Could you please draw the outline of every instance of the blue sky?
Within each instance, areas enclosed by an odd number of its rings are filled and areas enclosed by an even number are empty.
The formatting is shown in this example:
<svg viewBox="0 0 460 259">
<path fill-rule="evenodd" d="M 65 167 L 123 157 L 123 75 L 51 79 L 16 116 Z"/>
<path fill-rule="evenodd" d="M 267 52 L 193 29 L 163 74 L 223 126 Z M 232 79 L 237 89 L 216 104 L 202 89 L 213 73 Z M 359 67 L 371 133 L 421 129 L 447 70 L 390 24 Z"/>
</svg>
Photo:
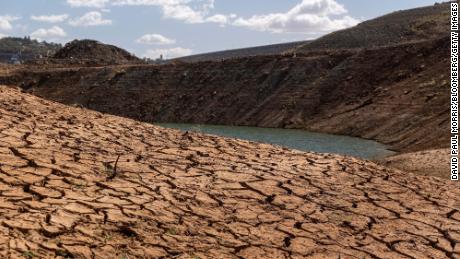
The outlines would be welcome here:
<svg viewBox="0 0 460 259">
<path fill-rule="evenodd" d="M 366 20 L 394 11 L 435 4 L 434 0 L 279 0 L 0 0 L 0 36 L 30 36 L 37 39 L 64 43 L 74 39 L 95 39 L 105 43 L 114 44 L 130 51 L 141 57 L 157 58 L 161 53 L 169 58 L 212 51 L 309 39 L 313 39 L 332 31 L 349 27 Z"/>
</svg>

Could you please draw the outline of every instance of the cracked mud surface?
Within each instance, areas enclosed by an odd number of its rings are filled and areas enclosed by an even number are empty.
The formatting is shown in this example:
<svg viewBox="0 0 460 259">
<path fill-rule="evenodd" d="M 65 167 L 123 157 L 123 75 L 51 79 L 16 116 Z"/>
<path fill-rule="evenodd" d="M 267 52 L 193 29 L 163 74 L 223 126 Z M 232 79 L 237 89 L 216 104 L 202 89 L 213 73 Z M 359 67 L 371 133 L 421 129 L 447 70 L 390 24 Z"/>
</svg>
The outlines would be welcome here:
<svg viewBox="0 0 460 259">
<path fill-rule="evenodd" d="M 442 179 L 416 176 L 387 169 L 370 162 L 333 155 L 298 152 L 268 145 L 169 130 L 130 120 L 57 104 L 4 87 L 0 87 L 0 258 L 159 258 L 456 258 L 460 258 L 460 191 L 458 186 Z"/>
</svg>

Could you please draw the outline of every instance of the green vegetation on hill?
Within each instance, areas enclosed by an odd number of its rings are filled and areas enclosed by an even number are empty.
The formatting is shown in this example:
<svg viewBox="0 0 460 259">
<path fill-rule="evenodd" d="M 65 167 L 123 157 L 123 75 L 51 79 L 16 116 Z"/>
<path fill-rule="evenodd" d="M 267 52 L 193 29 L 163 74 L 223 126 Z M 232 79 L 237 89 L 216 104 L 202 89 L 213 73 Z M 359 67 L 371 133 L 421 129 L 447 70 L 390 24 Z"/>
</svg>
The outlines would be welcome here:
<svg viewBox="0 0 460 259">
<path fill-rule="evenodd" d="M 52 55 L 62 47 L 62 45 L 56 43 L 40 42 L 34 39 L 30 39 L 30 37 L 19 38 L 17 37 L 6 37 L 0 39 L 0 62 L 10 62 L 12 57 L 15 57 L 22 61 L 28 60 L 36 58 L 40 56 Z"/>
<path fill-rule="evenodd" d="M 48 50 L 54 52 L 61 48 L 61 44 L 53 43 L 49 43 L 45 41 L 40 42 L 34 39 L 31 39 L 28 37 L 21 38 L 11 37 L 0 38 L 0 52 L 19 52 L 37 54 L 46 54 Z"/>
</svg>

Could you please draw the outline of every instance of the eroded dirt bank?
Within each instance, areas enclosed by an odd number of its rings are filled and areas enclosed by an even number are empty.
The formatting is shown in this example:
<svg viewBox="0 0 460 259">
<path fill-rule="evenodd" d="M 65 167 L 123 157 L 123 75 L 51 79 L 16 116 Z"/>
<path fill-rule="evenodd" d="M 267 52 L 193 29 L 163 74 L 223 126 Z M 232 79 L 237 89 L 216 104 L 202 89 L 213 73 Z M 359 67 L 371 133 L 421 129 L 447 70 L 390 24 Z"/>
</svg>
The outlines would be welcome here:
<svg viewBox="0 0 460 259">
<path fill-rule="evenodd" d="M 112 258 L 126 257 L 227 258 L 460 258 L 460 188 L 452 183 L 437 178 L 421 177 L 387 169 L 370 162 L 334 155 L 297 152 L 266 145 L 164 129 L 136 121 L 57 104 L 4 87 L 0 87 L 0 253 L 3 258 L 39 257 Z M 114 169 L 118 154 L 120 158 Z"/>
<path fill-rule="evenodd" d="M 212 62 L 157 66 L 120 66 L 101 68 L 26 68 L 18 72 L 0 77 L 0 82 L 19 85 L 36 95 L 68 104 L 76 104 L 95 110 L 148 122 L 174 122 L 297 128 L 368 138 L 392 145 L 395 150 L 410 151 L 447 147 L 449 140 L 449 101 L 448 66 L 449 37 L 439 39 L 372 49 L 357 50 L 323 51 L 300 54 L 296 57 L 288 56 L 263 56 Z"/>
<path fill-rule="evenodd" d="M 450 166 L 450 149 L 435 149 L 433 150 L 427 150 L 423 151 L 400 154 L 395 156 L 387 157 L 381 161 L 385 165 L 391 167 L 397 168 L 404 171 L 408 172 L 412 172 L 421 175 L 426 175 L 440 177 L 446 179 L 450 179 L 451 175 Z"/>
</svg>

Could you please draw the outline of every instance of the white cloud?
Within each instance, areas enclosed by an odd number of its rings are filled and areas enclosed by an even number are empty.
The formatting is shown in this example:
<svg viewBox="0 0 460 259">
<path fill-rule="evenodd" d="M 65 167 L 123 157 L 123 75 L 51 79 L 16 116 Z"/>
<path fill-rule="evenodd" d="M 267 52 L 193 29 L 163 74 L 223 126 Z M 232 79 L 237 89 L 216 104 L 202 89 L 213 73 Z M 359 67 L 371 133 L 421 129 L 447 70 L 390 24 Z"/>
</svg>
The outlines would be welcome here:
<svg viewBox="0 0 460 259">
<path fill-rule="evenodd" d="M 54 26 L 48 29 L 42 28 L 41 28 L 30 34 L 31 38 L 38 39 L 40 40 L 46 38 L 48 39 L 53 38 L 57 38 L 64 37 L 67 35 L 66 33 L 61 27 L 57 26 Z"/>
<path fill-rule="evenodd" d="M 186 56 L 191 55 L 193 51 L 190 49 L 178 47 L 174 48 L 164 49 L 155 49 L 147 50 L 147 51 L 144 55 L 144 56 L 152 59 L 156 59 L 160 57 L 162 54 L 164 59 L 170 59 L 178 57 Z"/>
<path fill-rule="evenodd" d="M 167 38 L 167 37 L 157 34 L 146 34 L 137 39 L 136 42 L 139 43 L 145 44 L 162 45 L 175 44 L 176 42 L 176 40 Z"/>
<path fill-rule="evenodd" d="M 205 18 L 214 7 L 214 0 L 113 0 L 112 5 L 118 5 L 122 6 L 127 5 L 143 5 L 156 6 L 161 8 L 165 18 L 178 20 L 193 24 L 196 23 L 202 23 L 206 22 L 206 18 Z"/>
<path fill-rule="evenodd" d="M 62 22 L 68 19 L 69 15 L 65 14 L 60 14 L 62 15 L 44 15 L 38 16 L 32 15 L 30 18 L 35 21 L 46 22 L 53 23 L 57 23 Z"/>
<path fill-rule="evenodd" d="M 15 21 L 20 19 L 19 17 L 8 15 L 4 15 L 6 16 L 0 16 L 0 29 L 3 30 L 11 30 L 13 27 L 11 23 L 13 21 Z"/>
<path fill-rule="evenodd" d="M 8 35 L 1 33 L 0 34 L 0 38 L 8 37 Z"/>
<path fill-rule="evenodd" d="M 240 26 L 261 31 L 267 31 L 279 33 L 289 32 L 302 33 L 311 33 L 309 34 L 322 33 L 342 29 L 356 25 L 359 21 L 347 15 L 345 15 L 347 11 L 344 6 L 338 3 L 334 0 L 304 0 L 285 13 L 274 13 L 263 15 L 254 15 L 248 19 L 240 18 L 233 23 L 236 26 Z"/>
<path fill-rule="evenodd" d="M 112 24 L 112 21 L 107 19 L 103 19 L 101 13 L 97 11 L 93 11 L 85 14 L 81 17 L 74 19 L 69 22 L 70 25 L 75 26 L 83 26 L 81 27 L 93 26 L 108 25 Z"/>
<path fill-rule="evenodd" d="M 222 26 L 228 23 L 230 17 L 225 15 L 219 14 L 217 14 L 206 18 L 207 23 L 208 22 L 217 23 L 221 25 Z"/>
<path fill-rule="evenodd" d="M 329 15 L 338 15 L 342 14 L 347 13 L 347 11 L 344 6 L 338 3 L 334 0 L 303 0 L 303 1 L 290 10 L 289 12 L 296 14 L 306 14 Z"/>
<path fill-rule="evenodd" d="M 221 25 L 226 24 L 229 18 L 234 18 L 236 17 L 226 16 L 221 14 L 208 17 L 209 13 L 214 7 L 215 0 L 67 0 L 68 4 L 74 7 L 90 7 L 102 9 L 110 5 L 115 6 L 155 6 L 161 8 L 164 18 L 177 20 L 192 24 L 210 22 L 217 23 Z"/>
<path fill-rule="evenodd" d="M 112 1 L 114 5 L 150 5 L 155 6 L 172 5 L 185 4 L 191 1 L 188 0 L 114 0 Z"/>
<path fill-rule="evenodd" d="M 110 0 L 67 0 L 67 2 L 70 6 L 75 7 L 88 7 L 99 8 L 103 8 L 106 4 L 110 2 Z"/>
<path fill-rule="evenodd" d="M 183 21 L 187 23 L 202 23 L 203 21 L 203 15 L 198 11 L 193 10 L 192 8 L 186 5 L 164 5 L 163 8 L 164 17 L 166 18 L 179 20 Z"/>
</svg>

